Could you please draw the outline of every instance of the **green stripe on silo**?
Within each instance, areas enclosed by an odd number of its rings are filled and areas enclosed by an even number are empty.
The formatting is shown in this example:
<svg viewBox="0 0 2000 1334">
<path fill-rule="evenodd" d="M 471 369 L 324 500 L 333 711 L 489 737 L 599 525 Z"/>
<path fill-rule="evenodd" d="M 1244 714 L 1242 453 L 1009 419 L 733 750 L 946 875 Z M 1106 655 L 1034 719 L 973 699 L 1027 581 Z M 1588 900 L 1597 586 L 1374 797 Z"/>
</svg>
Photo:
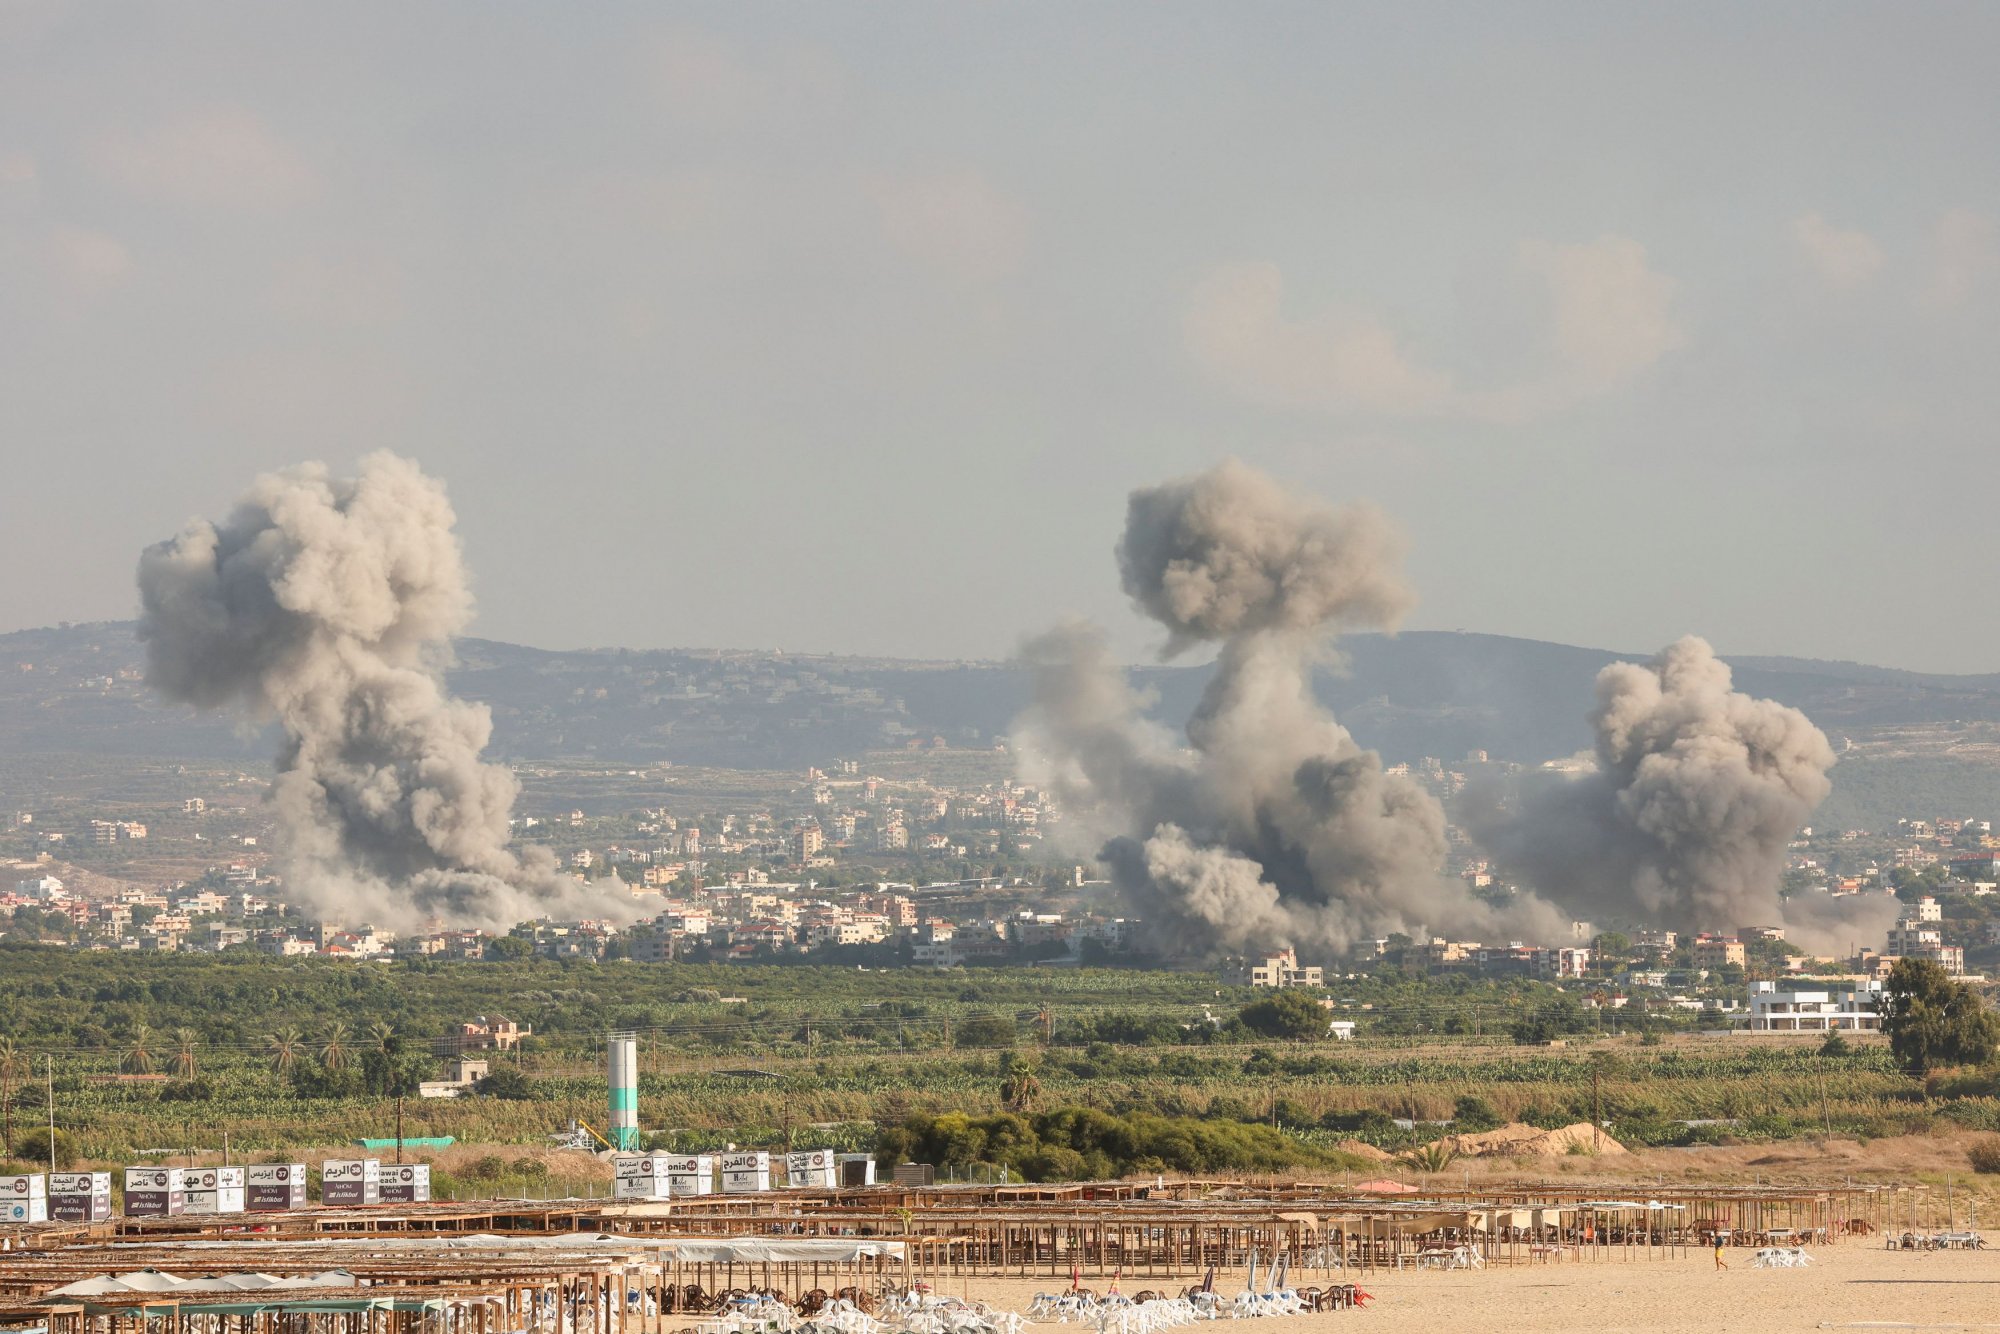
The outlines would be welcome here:
<svg viewBox="0 0 2000 1334">
<path fill-rule="evenodd" d="M 613 1088 L 610 1092 L 610 1105 L 613 1110 L 636 1110 L 637 1102 L 637 1093 L 635 1088 Z"/>
</svg>

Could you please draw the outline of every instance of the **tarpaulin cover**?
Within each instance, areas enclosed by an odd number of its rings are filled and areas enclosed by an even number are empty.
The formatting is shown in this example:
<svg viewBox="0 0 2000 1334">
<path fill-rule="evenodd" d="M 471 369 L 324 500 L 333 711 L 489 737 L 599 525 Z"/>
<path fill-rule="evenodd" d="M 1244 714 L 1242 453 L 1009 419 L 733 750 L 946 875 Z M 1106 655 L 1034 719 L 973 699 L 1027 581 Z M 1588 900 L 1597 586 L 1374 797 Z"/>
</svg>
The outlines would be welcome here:
<svg viewBox="0 0 2000 1334">
<path fill-rule="evenodd" d="M 657 1248 L 675 1259 L 686 1263 L 843 1263 L 865 1258 L 903 1258 L 907 1252 L 903 1241 L 837 1238 L 769 1238 L 681 1239 L 663 1239 Z"/>
<path fill-rule="evenodd" d="M 525 1236 L 504 1236 L 484 1233 L 459 1235 L 445 1238 L 423 1238 L 414 1240 L 448 1249 L 591 1249 L 629 1251 L 658 1249 L 643 1238 L 593 1232 L 577 1232 L 564 1234 Z M 410 1244 L 399 1239 L 397 1246 L 402 1247 Z"/>
<path fill-rule="evenodd" d="M 244 1273 L 188 1279 L 150 1268 L 119 1275 L 109 1275 L 83 1280 L 61 1287 L 48 1294 L 51 1298 L 90 1298 L 131 1295 L 191 1296 L 204 1294 L 253 1293 L 286 1290 L 309 1290 L 358 1286 L 354 1275 L 339 1268 L 301 1277 L 280 1277 L 262 1273 Z"/>
</svg>

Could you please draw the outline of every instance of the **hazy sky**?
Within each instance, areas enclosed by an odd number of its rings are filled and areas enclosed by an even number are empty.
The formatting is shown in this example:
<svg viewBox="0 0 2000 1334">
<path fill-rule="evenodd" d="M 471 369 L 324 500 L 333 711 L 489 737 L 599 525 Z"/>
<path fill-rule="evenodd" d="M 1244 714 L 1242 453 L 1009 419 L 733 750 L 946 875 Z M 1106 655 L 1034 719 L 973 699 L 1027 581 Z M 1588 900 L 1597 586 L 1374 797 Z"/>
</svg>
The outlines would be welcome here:
<svg viewBox="0 0 2000 1334">
<path fill-rule="evenodd" d="M 1111 558 L 1127 489 L 1235 454 L 1329 499 L 1375 499 L 1407 528 L 1420 627 L 1478 629 L 1636 651 L 1697 631 L 1728 652 L 1793 652 L 1939 670 L 2000 671 L 2000 618 L 1991 613 L 2000 405 L 2000 6 L 1983 5 L 586 4 L 6 4 L 0 28 L 0 629 L 133 614 L 136 553 L 196 514 L 220 514 L 257 470 L 393 447 L 449 480 L 482 606 L 475 632 L 542 645 L 727 646 L 992 657 L 1065 612 L 1100 616 L 1135 658 L 1156 642 L 1122 603 Z"/>
</svg>

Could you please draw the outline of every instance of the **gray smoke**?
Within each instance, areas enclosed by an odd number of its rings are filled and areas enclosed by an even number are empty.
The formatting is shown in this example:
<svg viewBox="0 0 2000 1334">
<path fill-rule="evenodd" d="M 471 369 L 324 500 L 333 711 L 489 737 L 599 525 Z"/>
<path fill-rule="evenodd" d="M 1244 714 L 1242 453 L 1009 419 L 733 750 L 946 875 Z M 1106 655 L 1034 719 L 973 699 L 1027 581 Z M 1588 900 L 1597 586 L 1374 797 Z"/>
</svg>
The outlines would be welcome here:
<svg viewBox="0 0 2000 1334">
<path fill-rule="evenodd" d="M 1022 652 L 1034 680 L 1034 702 L 1015 733 L 1036 773 L 1102 846 L 1100 857 L 1161 945 L 1180 953 L 1205 954 L 1285 945 L 1334 950 L 1390 932 L 1503 931 L 1517 938 L 1555 938 L 1564 926 L 1546 906 L 1525 902 L 1500 913 L 1439 872 L 1446 851 L 1444 815 L 1435 798 L 1405 778 L 1385 773 L 1377 754 L 1362 748 L 1312 697 L 1311 670 L 1336 627 L 1394 627 L 1413 599 L 1400 574 L 1400 538 L 1378 511 L 1299 500 L 1233 459 L 1201 475 L 1133 492 L 1117 557 L 1125 592 L 1167 631 L 1166 658 L 1200 644 L 1220 644 L 1215 671 L 1186 729 L 1187 748 L 1151 722 L 1095 627 L 1070 623 L 1030 641 Z"/>
<path fill-rule="evenodd" d="M 1851 943 L 1878 944 L 1896 909 L 1886 896 L 1834 898 L 1821 894 L 1780 899 L 1788 843 L 1831 789 L 1832 747 L 1801 711 L 1733 690 L 1731 671 L 1704 640 L 1687 636 L 1645 664 L 1613 663 L 1597 677 L 1594 766 L 1584 775 L 1529 793 L 1512 813 L 1490 809 L 1472 823 L 1480 840 L 1501 864 L 1566 909 L 1604 923 L 1654 925 L 1686 930 L 1727 930 L 1778 924 L 1807 949 L 1839 949 Z"/>
<path fill-rule="evenodd" d="M 616 883 L 589 887 L 562 874 L 548 848 L 509 849 L 509 815 L 519 787 L 510 771 L 479 759 L 492 731 L 488 708 L 447 696 L 441 680 L 451 640 L 467 623 L 473 605 L 445 489 L 410 461 L 381 452 L 364 459 L 356 479 L 336 479 L 318 463 L 260 477 L 223 524 L 201 520 L 142 554 L 138 574 L 148 682 L 167 698 L 205 708 L 236 706 L 258 721 L 276 720 L 284 735 L 273 791 L 288 897 L 329 920 L 408 930 L 433 917 L 456 926 L 501 929 L 537 917 L 636 917 L 639 904 Z"/>
</svg>

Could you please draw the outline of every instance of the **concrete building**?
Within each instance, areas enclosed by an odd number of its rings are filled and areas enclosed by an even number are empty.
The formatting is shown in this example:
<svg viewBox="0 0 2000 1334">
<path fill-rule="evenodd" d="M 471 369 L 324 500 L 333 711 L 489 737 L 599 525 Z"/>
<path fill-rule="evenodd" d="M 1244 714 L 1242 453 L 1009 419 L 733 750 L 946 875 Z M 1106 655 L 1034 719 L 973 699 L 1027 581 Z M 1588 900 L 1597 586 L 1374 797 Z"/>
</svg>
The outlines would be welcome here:
<svg viewBox="0 0 2000 1334">
<path fill-rule="evenodd" d="M 1755 982 L 1749 991 L 1750 1030 L 1756 1032 L 1823 1032 L 1832 1031 L 1871 1032 L 1880 1030 L 1881 981 L 1870 979 L 1825 989 L 1797 989 L 1796 983 Z"/>
<path fill-rule="evenodd" d="M 1556 947 L 1539 950 L 1537 957 L 1537 976 L 1543 978 L 1580 978 L 1586 975 L 1591 965 L 1592 951 L 1586 947 Z"/>
<path fill-rule="evenodd" d="M 501 1016 L 481 1016 L 472 1021 L 460 1023 L 441 1038 L 432 1041 L 433 1053 L 443 1056 L 459 1056 L 466 1052 L 490 1050 L 507 1051 L 515 1049 L 523 1038 L 532 1034 L 532 1027 L 519 1025 Z"/>
<path fill-rule="evenodd" d="M 1941 925 L 1905 918 L 1889 931 L 1885 951 L 1887 957 L 1927 959 L 1942 966 L 1949 975 L 1958 976 L 1964 972 L 1964 953 L 1963 948 L 1944 944 Z"/>
<path fill-rule="evenodd" d="M 1479 942 L 1452 941 L 1442 938 L 1435 937 L 1413 948 L 1419 965 L 1428 972 L 1469 963 L 1480 948 Z"/>
<path fill-rule="evenodd" d="M 1696 967 L 1711 971 L 1730 965 L 1742 966 L 1746 960 L 1744 944 L 1737 938 L 1705 934 L 1696 937 L 1692 946 L 1693 960 Z"/>
<path fill-rule="evenodd" d="M 1281 951 L 1252 962 L 1246 970 L 1245 976 L 1248 986 L 1280 989 L 1298 986 L 1318 987 L 1323 985 L 1323 969 L 1319 967 L 1300 967 L 1294 948 L 1287 947 Z"/>
<path fill-rule="evenodd" d="M 1678 946 L 1679 940 L 1678 933 L 1671 930 L 1652 928 L 1642 928 L 1631 938 L 1634 946 L 1639 951 L 1653 955 L 1671 954 Z"/>
</svg>

